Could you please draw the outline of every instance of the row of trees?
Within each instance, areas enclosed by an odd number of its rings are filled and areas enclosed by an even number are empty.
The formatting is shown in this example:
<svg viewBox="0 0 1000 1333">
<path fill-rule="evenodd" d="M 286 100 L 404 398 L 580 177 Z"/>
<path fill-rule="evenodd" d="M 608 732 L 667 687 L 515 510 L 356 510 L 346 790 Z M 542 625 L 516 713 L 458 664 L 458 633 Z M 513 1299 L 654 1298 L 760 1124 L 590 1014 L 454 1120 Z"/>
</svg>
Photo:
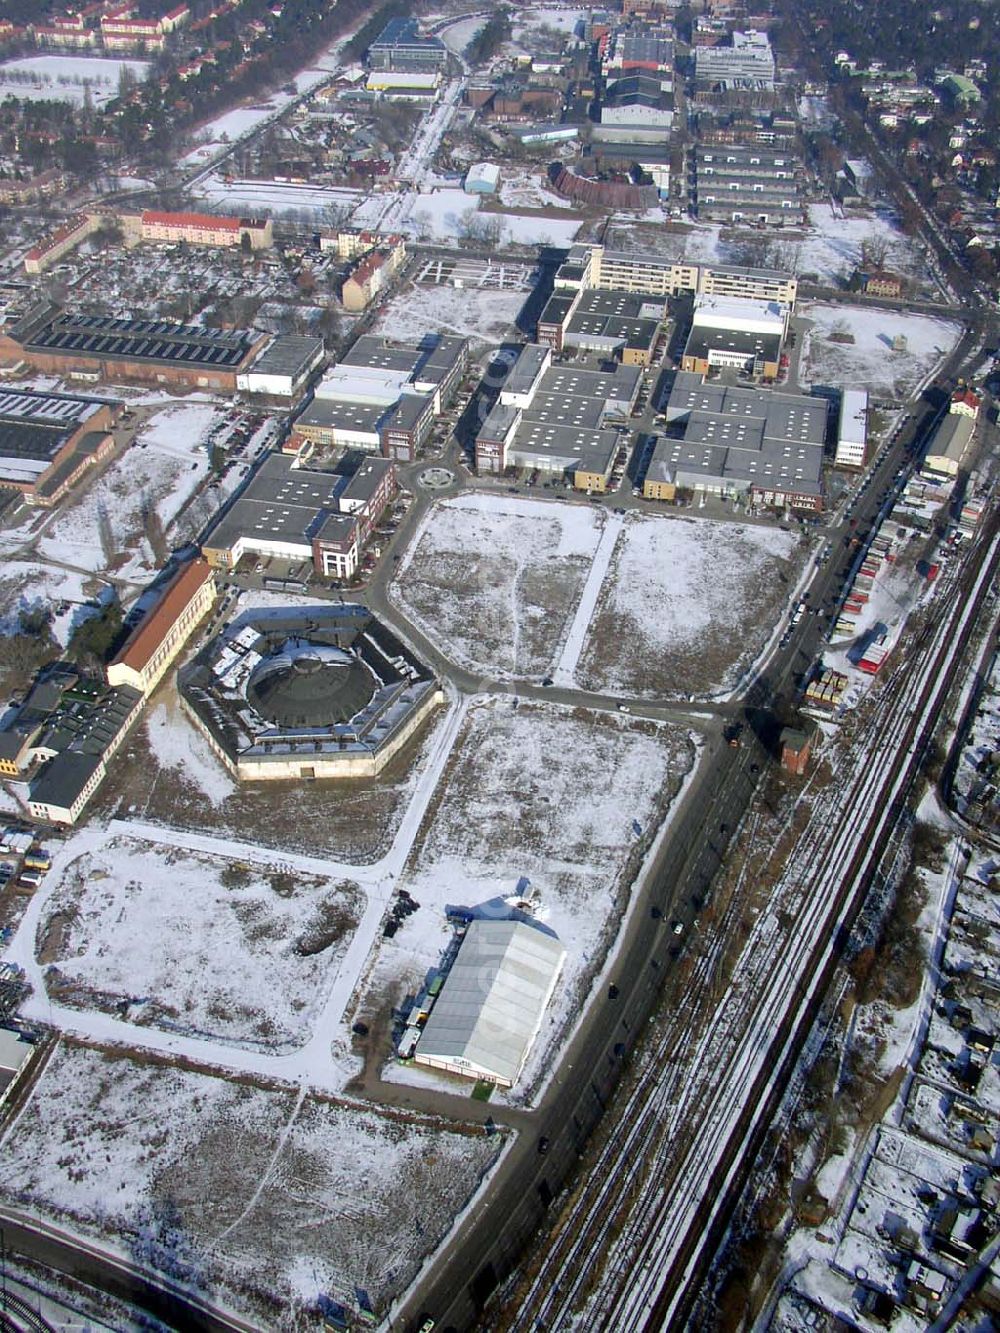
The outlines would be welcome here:
<svg viewBox="0 0 1000 1333">
<path fill-rule="evenodd" d="M 512 11 L 502 5 L 473 37 L 465 48 L 465 59 L 472 65 L 484 64 L 496 54 L 505 42 L 510 40 L 512 29 L 511 21 Z"/>
</svg>

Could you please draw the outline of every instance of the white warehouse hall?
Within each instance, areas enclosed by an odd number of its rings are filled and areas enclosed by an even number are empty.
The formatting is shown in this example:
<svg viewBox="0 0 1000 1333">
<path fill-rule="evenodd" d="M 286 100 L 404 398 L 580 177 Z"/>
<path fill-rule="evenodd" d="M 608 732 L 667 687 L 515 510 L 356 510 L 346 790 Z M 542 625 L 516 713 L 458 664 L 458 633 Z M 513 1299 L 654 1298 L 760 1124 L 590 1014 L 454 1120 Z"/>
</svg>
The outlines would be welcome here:
<svg viewBox="0 0 1000 1333">
<path fill-rule="evenodd" d="M 516 1082 L 551 998 L 566 955 L 565 947 L 554 935 L 520 920 L 472 920 L 454 963 L 420 1037 L 415 1054 L 416 1063 L 510 1087 Z"/>
</svg>

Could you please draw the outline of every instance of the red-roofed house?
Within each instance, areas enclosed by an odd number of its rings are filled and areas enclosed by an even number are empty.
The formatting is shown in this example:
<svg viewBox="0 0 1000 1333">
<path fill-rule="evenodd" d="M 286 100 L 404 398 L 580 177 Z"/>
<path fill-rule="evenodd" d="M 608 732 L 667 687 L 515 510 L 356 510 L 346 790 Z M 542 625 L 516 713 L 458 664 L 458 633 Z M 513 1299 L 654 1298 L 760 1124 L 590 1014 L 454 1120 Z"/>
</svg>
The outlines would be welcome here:
<svg viewBox="0 0 1000 1333">
<path fill-rule="evenodd" d="M 191 244 L 224 247 L 240 246 L 244 235 L 248 235 L 251 248 L 256 250 L 269 248 L 273 242 L 273 229 L 271 219 L 258 220 L 189 212 L 167 212 L 148 210 L 138 217 L 134 215 L 122 219 L 127 243 L 154 242 L 178 243 L 182 241 Z"/>
<path fill-rule="evenodd" d="M 387 286 L 393 276 L 405 261 L 405 247 L 401 241 L 398 245 L 371 250 L 360 259 L 342 284 L 341 299 L 345 309 L 351 311 L 361 311 Z"/>
<path fill-rule="evenodd" d="M 950 413 L 965 416 L 974 420 L 978 418 L 981 402 L 979 395 L 969 387 L 960 387 L 953 393 L 949 408 Z"/>
<path fill-rule="evenodd" d="M 24 260 L 25 271 L 32 275 L 38 275 L 76 247 L 84 239 L 99 228 L 101 221 L 100 215 L 91 213 L 78 215 L 27 253 Z"/>
</svg>

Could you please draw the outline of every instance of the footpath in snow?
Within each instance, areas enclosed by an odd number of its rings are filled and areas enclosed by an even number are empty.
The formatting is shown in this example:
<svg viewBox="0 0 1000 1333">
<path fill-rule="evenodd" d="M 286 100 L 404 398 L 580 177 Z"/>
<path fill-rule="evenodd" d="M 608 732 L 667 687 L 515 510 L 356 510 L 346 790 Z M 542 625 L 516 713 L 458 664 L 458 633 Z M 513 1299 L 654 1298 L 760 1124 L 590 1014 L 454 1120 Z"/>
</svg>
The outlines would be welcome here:
<svg viewBox="0 0 1000 1333">
<path fill-rule="evenodd" d="M 257 848 L 236 840 L 210 837 L 127 820 L 114 820 L 110 826 L 94 824 L 80 831 L 56 851 L 45 889 L 35 894 L 3 957 L 21 966 L 34 991 L 23 1007 L 24 1016 L 100 1043 L 142 1048 L 191 1060 L 202 1065 L 267 1077 L 334 1092 L 356 1071 L 334 1055 L 333 1045 L 342 1035 L 339 1030 L 378 938 L 382 919 L 465 718 L 469 700 L 453 703 L 438 727 L 426 766 L 388 853 L 372 866 L 361 866 Z M 367 904 L 347 951 L 324 982 L 329 988 L 317 1014 L 310 1038 L 291 1052 L 269 1052 L 224 1041 L 139 1026 L 96 1010 L 85 1010 L 54 1003 L 48 997 L 44 968 L 37 959 L 36 942 L 40 923 L 70 864 L 87 851 L 98 849 L 114 836 L 127 836 L 243 861 L 247 859 L 311 873 L 348 877 L 362 885 Z"/>
<path fill-rule="evenodd" d="M 620 515 L 612 514 L 605 525 L 572 623 L 562 652 L 553 672 L 553 679 L 558 686 L 571 687 L 575 685 L 575 672 L 594 613 L 599 595 L 619 538 L 624 528 L 624 518 Z"/>
</svg>

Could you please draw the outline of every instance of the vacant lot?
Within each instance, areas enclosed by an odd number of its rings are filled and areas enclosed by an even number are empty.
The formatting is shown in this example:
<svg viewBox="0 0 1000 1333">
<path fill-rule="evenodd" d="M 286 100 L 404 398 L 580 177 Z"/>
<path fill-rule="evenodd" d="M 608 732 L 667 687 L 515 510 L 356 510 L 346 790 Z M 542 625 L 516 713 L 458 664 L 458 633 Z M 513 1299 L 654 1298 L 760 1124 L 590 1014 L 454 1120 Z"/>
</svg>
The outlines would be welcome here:
<svg viewBox="0 0 1000 1333">
<path fill-rule="evenodd" d="M 575 677 L 586 688 L 673 699 L 711 694 L 732 688 L 763 647 L 797 576 L 796 537 L 772 524 L 758 526 L 698 519 L 629 516 L 608 571 Z"/>
<path fill-rule="evenodd" d="M 126 452 L 110 464 L 96 482 L 82 490 L 77 500 L 55 519 L 39 542 L 38 551 L 47 558 L 92 571 L 109 570 L 127 576 L 138 576 L 164 562 L 172 524 L 190 496 L 208 475 L 209 462 L 205 439 L 220 409 L 214 403 L 196 400 L 167 404 L 153 414 Z"/>
<path fill-rule="evenodd" d="M 65 1003 L 128 1015 L 136 1023 L 268 1049 L 296 1046 L 305 1040 L 362 910 L 363 899 L 358 886 L 247 863 L 119 836 L 95 852 L 86 852 L 71 863 L 49 901 L 39 925 L 38 947 L 49 967 L 46 979 L 50 995 Z"/>
<path fill-rule="evenodd" d="M 424 1254 L 438 1243 L 499 1152 L 497 1140 L 404 1117 L 376 1114 L 295 1095 L 294 1090 L 266 1090 L 62 1042 L 56 1050 L 25 1108 L 4 1135 L 0 1161 L 0 1198 L 126 1253 L 154 1271 L 167 1273 L 217 1302 L 245 1312 L 257 1326 L 278 1330 L 319 1328 L 314 1305 L 320 1293 L 365 1291 L 377 1311 L 411 1279 Z"/>
<path fill-rule="evenodd" d="M 394 601 L 456 664 L 494 678 L 545 674 L 552 667 L 573 616 L 599 539 L 602 517 L 586 508 L 507 496 L 469 495 L 435 505 L 428 513 L 391 590 Z"/>
<path fill-rule="evenodd" d="M 444 910 L 452 904 L 506 916 L 529 880 L 535 916 L 560 937 L 569 957 L 524 1081 L 526 1091 L 573 1020 L 619 924 L 649 836 L 693 762 L 693 748 L 686 731 L 550 705 L 523 703 L 515 710 L 507 698 L 492 698 L 473 705 L 403 885 L 421 905 L 392 940 L 384 942 L 370 995 L 417 988 L 426 972 L 436 966 L 451 936 Z"/>
<path fill-rule="evenodd" d="M 523 292 L 504 292 L 421 286 L 411 288 L 391 299 L 372 327 L 372 332 L 396 339 L 418 339 L 428 334 L 447 334 L 470 338 L 475 350 L 500 343 L 510 335 L 527 294 Z"/>
<path fill-rule="evenodd" d="M 943 320 L 895 311 L 839 305 L 801 305 L 798 313 L 812 325 L 804 337 L 798 378 L 803 386 L 815 384 L 840 388 L 855 387 L 903 400 L 909 397 L 957 342 L 962 326 Z M 894 347 L 896 339 L 905 340 Z"/>
</svg>

